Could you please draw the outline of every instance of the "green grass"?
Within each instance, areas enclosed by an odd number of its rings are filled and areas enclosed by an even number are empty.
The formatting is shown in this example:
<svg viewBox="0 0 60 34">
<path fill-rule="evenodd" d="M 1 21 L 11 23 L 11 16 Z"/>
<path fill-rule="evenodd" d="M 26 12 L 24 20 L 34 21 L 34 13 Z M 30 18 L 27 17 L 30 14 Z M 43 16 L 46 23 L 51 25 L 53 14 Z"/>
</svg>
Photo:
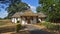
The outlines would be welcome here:
<svg viewBox="0 0 60 34">
<path fill-rule="evenodd" d="M 10 20 L 8 19 L 3 19 L 5 20 L 0 20 L 0 26 L 5 25 L 8 23 L 10 23 Z"/>
<path fill-rule="evenodd" d="M 0 21 L 0 26 L 5 25 L 5 23 L 1 22 Z"/>
</svg>

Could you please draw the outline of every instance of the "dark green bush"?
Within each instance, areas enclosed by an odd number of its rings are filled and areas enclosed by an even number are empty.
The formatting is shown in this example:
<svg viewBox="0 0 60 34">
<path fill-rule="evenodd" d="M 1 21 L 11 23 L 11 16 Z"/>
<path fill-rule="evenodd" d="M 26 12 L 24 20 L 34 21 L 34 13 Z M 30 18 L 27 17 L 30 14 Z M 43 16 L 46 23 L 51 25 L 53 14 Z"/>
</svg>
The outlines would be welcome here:
<svg viewBox="0 0 60 34">
<path fill-rule="evenodd" d="M 20 21 L 17 21 L 18 24 Z"/>
<path fill-rule="evenodd" d="M 59 26 L 59 32 L 60 30 L 60 24 Z"/>
<path fill-rule="evenodd" d="M 60 25 L 55 25 L 55 29 L 58 30 L 60 30 Z"/>
<path fill-rule="evenodd" d="M 16 32 L 20 32 L 18 31 L 22 29 L 22 25 L 21 24 L 17 24 L 16 27 Z"/>
<path fill-rule="evenodd" d="M 55 25 L 51 24 L 48 24 L 46 27 L 49 29 L 55 29 Z"/>
<path fill-rule="evenodd" d="M 45 23 L 40 23 L 40 25 L 43 25 L 47 28 L 53 30 L 59 30 L 60 32 L 60 25 L 55 25 L 48 22 L 43 22 Z"/>
<path fill-rule="evenodd" d="M 46 22 L 42 24 L 47 27 L 49 29 L 54 29 L 55 27 L 56 26 L 48 22 Z"/>
<path fill-rule="evenodd" d="M 55 29 L 58 30 L 59 30 L 59 25 L 55 25 Z"/>
</svg>

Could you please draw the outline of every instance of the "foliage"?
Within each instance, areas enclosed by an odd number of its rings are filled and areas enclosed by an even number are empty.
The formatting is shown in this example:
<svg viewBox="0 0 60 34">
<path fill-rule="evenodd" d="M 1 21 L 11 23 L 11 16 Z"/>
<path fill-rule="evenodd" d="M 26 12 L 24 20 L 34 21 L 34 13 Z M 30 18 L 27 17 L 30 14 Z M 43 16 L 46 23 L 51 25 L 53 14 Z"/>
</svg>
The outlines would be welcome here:
<svg viewBox="0 0 60 34">
<path fill-rule="evenodd" d="M 8 13 L 8 14 L 7 18 L 11 18 L 11 16 L 15 14 L 17 12 L 23 12 L 29 8 L 30 8 L 28 5 L 28 4 L 22 2 L 16 3 L 17 2 L 10 4 L 8 8 L 7 7 Z"/>
<path fill-rule="evenodd" d="M 46 26 L 51 23 L 48 22 L 44 22 L 39 24 L 42 25 Z"/>
<path fill-rule="evenodd" d="M 53 29 L 51 30 L 55 29 L 55 25 L 51 24 L 49 24 L 46 26 L 48 29 Z"/>
<path fill-rule="evenodd" d="M 5 25 L 5 23 L 1 22 L 0 21 L 0 26 Z"/>
<path fill-rule="evenodd" d="M 8 19 L 6 18 L 11 18 L 11 16 L 15 14 L 17 12 L 22 12 L 20 11 L 24 12 L 23 11 L 28 9 L 29 8 L 31 7 L 27 6 L 29 5 L 20 1 L 22 0 L 0 0 L 1 5 L 2 4 L 5 4 L 9 6 L 5 9 L 8 11 L 8 16 L 4 18 Z"/>
<path fill-rule="evenodd" d="M 55 29 L 60 31 L 60 25 L 55 25 Z"/>
<path fill-rule="evenodd" d="M 37 12 L 41 12 L 42 10 L 40 9 L 42 9 L 39 5 L 36 9 Z"/>
<path fill-rule="evenodd" d="M 60 25 L 55 25 L 48 22 L 43 22 L 45 23 L 40 23 L 40 25 L 42 25 L 46 27 L 47 29 L 56 30 L 60 30 Z"/>
<path fill-rule="evenodd" d="M 20 21 L 17 21 L 18 24 Z"/>
<path fill-rule="evenodd" d="M 36 12 L 40 12 L 39 11 L 47 14 L 49 16 L 47 17 L 49 22 L 51 19 L 52 21 L 56 21 L 58 18 L 60 21 L 60 7 L 59 9 L 60 5 L 60 0 L 39 0 L 39 4 L 41 5 L 41 9 L 37 9 L 39 10 Z M 37 8 L 38 8 L 38 7 L 37 6 Z"/>
<path fill-rule="evenodd" d="M 17 24 L 16 27 L 16 32 L 20 32 L 18 31 L 22 29 L 22 25 L 21 24 Z"/>
<path fill-rule="evenodd" d="M 0 20 L 3 20 L 3 18 L 0 18 Z"/>
</svg>

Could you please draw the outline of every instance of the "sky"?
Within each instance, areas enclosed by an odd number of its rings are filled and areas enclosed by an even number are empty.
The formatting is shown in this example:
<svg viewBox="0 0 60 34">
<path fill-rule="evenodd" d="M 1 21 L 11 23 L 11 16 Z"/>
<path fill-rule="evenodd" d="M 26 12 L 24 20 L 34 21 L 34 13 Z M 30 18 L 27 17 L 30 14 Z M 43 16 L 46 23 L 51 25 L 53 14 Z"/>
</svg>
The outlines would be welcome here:
<svg viewBox="0 0 60 34">
<path fill-rule="evenodd" d="M 22 2 L 27 3 L 30 7 L 32 11 L 36 13 L 36 7 L 39 6 L 38 1 L 39 0 L 22 0 Z M 7 6 L 8 8 L 8 4 L 0 4 L 0 18 L 3 18 L 7 16 L 8 14 L 6 10 L 5 10 Z"/>
</svg>

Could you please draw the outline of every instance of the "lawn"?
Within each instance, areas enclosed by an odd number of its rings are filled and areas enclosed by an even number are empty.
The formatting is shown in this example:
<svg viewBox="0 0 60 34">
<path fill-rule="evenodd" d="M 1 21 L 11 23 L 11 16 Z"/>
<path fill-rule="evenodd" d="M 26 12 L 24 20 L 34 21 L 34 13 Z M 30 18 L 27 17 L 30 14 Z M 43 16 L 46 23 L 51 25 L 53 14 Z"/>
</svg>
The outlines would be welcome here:
<svg viewBox="0 0 60 34">
<path fill-rule="evenodd" d="M 11 20 L 6 20 L 8 19 L 4 20 L 0 20 L 0 26 L 5 25 L 11 22 L 9 21 Z"/>
<path fill-rule="evenodd" d="M 1 22 L 0 21 L 0 26 L 5 25 L 5 23 Z"/>
</svg>

